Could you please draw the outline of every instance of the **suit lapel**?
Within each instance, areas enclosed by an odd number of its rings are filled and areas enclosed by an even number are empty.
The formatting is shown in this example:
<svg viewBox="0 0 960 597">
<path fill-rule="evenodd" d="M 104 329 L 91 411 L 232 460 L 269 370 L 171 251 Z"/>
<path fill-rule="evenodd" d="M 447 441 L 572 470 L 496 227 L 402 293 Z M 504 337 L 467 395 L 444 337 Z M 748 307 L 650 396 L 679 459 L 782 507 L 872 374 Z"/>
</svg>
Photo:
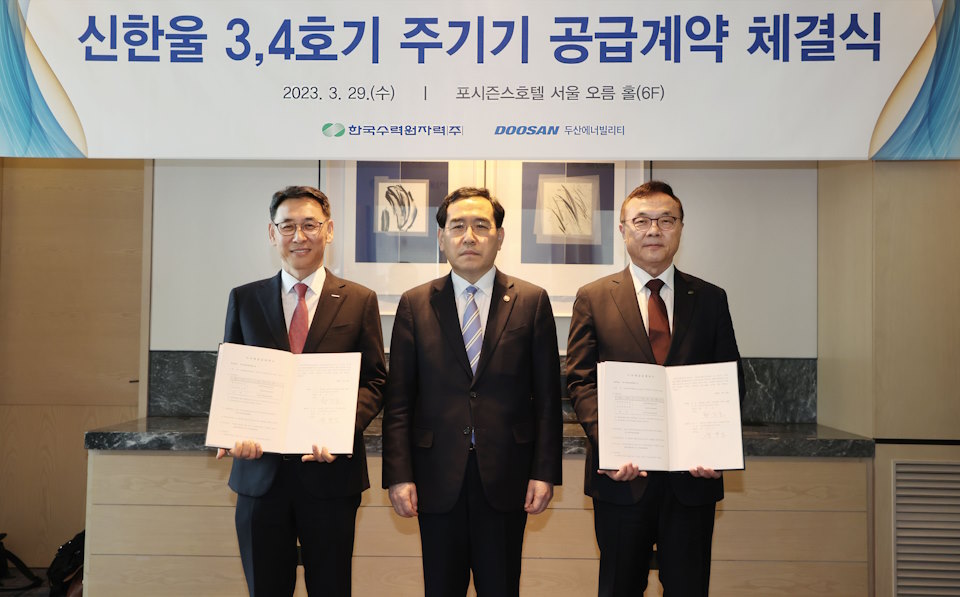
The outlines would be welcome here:
<svg viewBox="0 0 960 597">
<path fill-rule="evenodd" d="M 257 289 L 257 295 L 263 311 L 264 319 L 273 336 L 278 349 L 289 351 L 290 349 L 288 336 L 281 298 L 282 287 L 280 273 L 268 280 Z"/>
<path fill-rule="evenodd" d="M 514 288 L 514 283 L 504 274 L 497 269 L 491 297 L 487 321 L 484 332 L 483 342 L 476 374 L 473 379 L 479 378 L 490 360 L 508 321 L 513 308 L 516 303 L 517 292 Z"/>
<path fill-rule="evenodd" d="M 690 325 L 697 298 L 696 291 L 690 282 L 687 275 L 675 269 L 674 281 L 675 285 L 674 294 L 674 317 L 670 351 L 667 357 L 667 362 L 671 362 L 671 357 L 676 349 L 680 344 Z"/>
<path fill-rule="evenodd" d="M 304 352 L 315 352 L 315 348 L 320 344 L 347 297 L 344 292 L 345 285 L 343 281 L 335 276 L 327 270 L 325 274 L 325 278 L 314 317 L 304 345 Z"/>
<path fill-rule="evenodd" d="M 458 362 L 469 376 L 473 378 L 473 373 L 468 360 L 461 330 L 451 277 L 448 275 L 433 282 L 430 300 L 441 330 Z"/>
<path fill-rule="evenodd" d="M 647 361 L 651 363 L 657 363 L 647 335 L 639 309 L 638 299 L 632 276 L 628 267 L 622 271 L 621 278 L 612 280 L 610 289 L 611 295 L 624 321 L 626 328 L 630 331 L 640 348 Z"/>
</svg>

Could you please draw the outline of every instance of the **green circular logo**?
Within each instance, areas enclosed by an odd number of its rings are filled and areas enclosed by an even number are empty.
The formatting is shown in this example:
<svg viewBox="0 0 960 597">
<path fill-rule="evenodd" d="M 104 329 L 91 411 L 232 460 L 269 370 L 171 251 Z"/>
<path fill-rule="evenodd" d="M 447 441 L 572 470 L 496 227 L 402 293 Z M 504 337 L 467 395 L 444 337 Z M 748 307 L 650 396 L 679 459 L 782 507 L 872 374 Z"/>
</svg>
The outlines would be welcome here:
<svg viewBox="0 0 960 597">
<path fill-rule="evenodd" d="M 322 130 L 323 135 L 327 137 L 342 137 L 345 132 L 345 128 L 343 124 L 339 123 L 327 123 L 323 125 Z"/>
</svg>

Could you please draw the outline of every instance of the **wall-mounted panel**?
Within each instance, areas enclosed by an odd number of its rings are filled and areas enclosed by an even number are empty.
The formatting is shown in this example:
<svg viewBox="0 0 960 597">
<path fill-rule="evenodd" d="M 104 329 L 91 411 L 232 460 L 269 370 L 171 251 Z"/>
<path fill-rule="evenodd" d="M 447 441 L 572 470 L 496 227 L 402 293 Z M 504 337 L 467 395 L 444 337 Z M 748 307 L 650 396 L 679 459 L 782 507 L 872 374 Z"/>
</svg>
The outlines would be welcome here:
<svg viewBox="0 0 960 597">
<path fill-rule="evenodd" d="M 280 262 L 268 241 L 269 203 L 273 193 L 289 184 L 319 186 L 319 163 L 315 161 L 296 162 L 282 161 L 160 161 L 155 162 L 154 191 L 151 332 L 150 350 L 213 350 L 222 339 L 228 292 L 235 286 L 272 275 L 279 270 Z"/>
<path fill-rule="evenodd" d="M 760 162 L 653 162 L 652 179 L 661 179 L 671 184 L 684 205 L 685 219 L 681 247 L 675 259 L 678 268 L 723 287 L 727 292 L 741 356 L 753 357 L 812 358 L 817 356 L 817 168 L 813 162 L 768 163 Z"/>
<path fill-rule="evenodd" d="M 960 218 L 960 163 L 953 161 L 937 162 L 877 162 L 874 169 L 875 209 L 875 309 L 874 328 L 876 371 L 876 437 L 916 439 L 960 439 L 960 401 L 956 397 L 960 384 L 960 317 L 956 314 L 960 303 L 960 278 L 956 273 L 960 257 L 960 235 L 956 232 Z"/>
<path fill-rule="evenodd" d="M 742 355 L 749 357 L 811 358 L 816 356 L 816 165 L 805 163 L 670 163 L 654 163 L 654 176 L 670 180 L 685 203 L 687 222 L 677 266 L 727 288 Z M 213 350 L 220 340 L 227 295 L 230 287 L 274 274 L 280 265 L 266 239 L 266 207 L 271 193 L 286 184 L 318 184 L 318 162 L 209 162 L 159 161 L 155 177 L 151 350 Z M 335 270 L 343 264 L 344 225 L 357 219 L 348 211 L 356 208 L 345 196 L 344 163 L 329 163 L 328 179 L 323 182 L 334 207 L 335 239 L 325 261 Z M 502 193 L 496 177 L 504 162 L 487 162 L 488 168 L 472 168 L 473 178 Z M 621 196 L 642 180 L 642 162 L 626 162 L 626 183 L 618 189 Z M 521 212 L 508 215 L 510 251 L 520 252 L 514 244 L 522 242 Z M 558 304 L 558 331 L 561 349 L 565 348 L 567 320 Z M 409 288 L 448 271 L 442 263 L 421 279 L 406 280 Z M 381 302 L 385 313 L 390 313 L 391 289 Z M 622 197 L 614 197 L 614 212 L 618 213 Z M 622 241 L 617 236 L 612 243 L 622 252 Z M 597 277 L 583 272 L 583 284 Z M 508 273 L 525 277 L 516 267 Z M 537 284 L 536 273 L 526 277 Z M 384 321 L 387 337 L 391 321 Z M 375 281 L 363 280 L 377 290 Z"/>
</svg>

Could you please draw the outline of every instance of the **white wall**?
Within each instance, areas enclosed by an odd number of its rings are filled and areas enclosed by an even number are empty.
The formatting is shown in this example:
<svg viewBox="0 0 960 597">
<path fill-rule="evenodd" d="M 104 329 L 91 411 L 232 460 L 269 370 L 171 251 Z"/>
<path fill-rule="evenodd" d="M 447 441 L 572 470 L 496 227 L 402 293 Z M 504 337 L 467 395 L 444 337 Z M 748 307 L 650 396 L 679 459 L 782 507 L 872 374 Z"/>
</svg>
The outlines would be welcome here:
<svg viewBox="0 0 960 597">
<path fill-rule="evenodd" d="M 228 292 L 235 286 L 272 275 L 278 271 L 280 263 L 268 241 L 269 205 L 272 193 L 291 184 L 319 185 L 319 166 L 317 162 L 156 160 L 155 164 L 150 339 L 150 350 L 214 350 L 222 339 Z"/>
<path fill-rule="evenodd" d="M 652 176 L 670 182 L 683 202 L 686 216 L 682 243 L 676 261 L 679 268 L 726 288 L 742 356 L 816 358 L 816 213 L 817 172 L 815 163 L 657 163 L 652 164 Z M 151 350 L 214 350 L 222 336 L 227 295 L 231 287 L 275 274 L 280 264 L 267 240 L 268 202 L 273 192 L 289 184 L 318 185 L 332 196 L 335 223 L 346 219 L 336 212 L 347 208 L 339 189 L 324 189 L 318 162 L 235 162 L 157 161 L 155 172 Z M 328 250 L 327 265 L 340 274 L 343 230 Z M 644 179 L 640 162 L 627 164 L 627 192 Z M 558 317 L 560 349 L 565 349 L 569 319 Z M 388 347 L 392 316 L 383 316 L 384 330 Z M 427 280 L 408 280 L 411 287 Z M 508 272 L 524 278 L 524 271 Z M 495 179 L 485 183 L 495 189 Z"/>
<path fill-rule="evenodd" d="M 678 268 L 723 287 L 727 292 L 740 351 L 744 357 L 817 357 L 817 169 L 816 162 L 765 163 L 653 162 L 652 177 L 669 182 L 684 205 L 685 217 L 683 237 L 675 262 Z"/>
</svg>

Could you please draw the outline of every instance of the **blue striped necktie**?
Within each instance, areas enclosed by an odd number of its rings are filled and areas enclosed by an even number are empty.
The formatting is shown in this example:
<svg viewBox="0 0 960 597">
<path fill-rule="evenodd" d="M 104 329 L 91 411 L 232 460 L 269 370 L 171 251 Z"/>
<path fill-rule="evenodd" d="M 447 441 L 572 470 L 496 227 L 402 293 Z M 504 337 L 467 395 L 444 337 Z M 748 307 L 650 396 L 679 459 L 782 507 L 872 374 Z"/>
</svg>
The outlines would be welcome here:
<svg viewBox="0 0 960 597">
<path fill-rule="evenodd" d="M 475 295 L 478 290 L 475 286 L 467 286 L 466 291 L 468 296 L 466 305 L 464 311 L 461 329 L 468 358 L 471 368 L 475 375 L 478 363 L 482 344 L 482 333 L 478 307 L 475 300 Z"/>
</svg>

